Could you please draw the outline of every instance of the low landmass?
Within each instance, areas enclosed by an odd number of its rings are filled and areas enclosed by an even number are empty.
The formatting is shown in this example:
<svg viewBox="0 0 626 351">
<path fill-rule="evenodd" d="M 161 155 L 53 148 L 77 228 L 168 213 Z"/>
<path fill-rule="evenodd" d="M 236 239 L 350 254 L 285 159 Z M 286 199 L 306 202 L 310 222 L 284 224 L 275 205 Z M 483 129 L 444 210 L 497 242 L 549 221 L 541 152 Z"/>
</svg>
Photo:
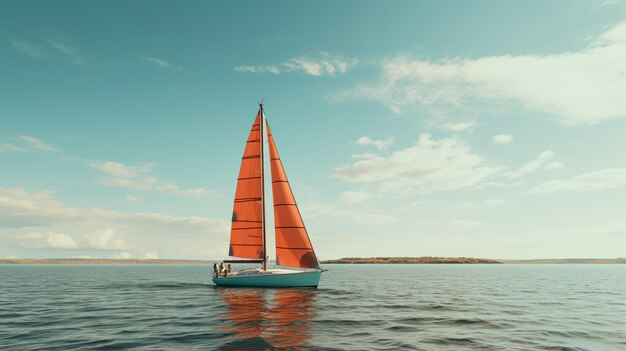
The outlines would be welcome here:
<svg viewBox="0 0 626 351">
<path fill-rule="evenodd" d="M 193 260 L 171 259 L 99 259 L 77 258 L 61 258 L 59 259 L 0 259 L 0 264 L 207 264 L 215 261 L 203 260 Z"/>
<path fill-rule="evenodd" d="M 331 264 L 626 264 L 626 258 L 604 259 L 606 258 L 579 258 L 557 259 L 531 259 L 521 260 L 499 259 L 490 259 L 466 257 L 430 257 L 373 257 L 367 258 L 353 257 L 330 260 L 322 261 L 322 263 Z"/>
<path fill-rule="evenodd" d="M 350 257 L 348 258 L 343 258 L 339 259 L 322 261 L 322 263 L 333 264 L 498 264 L 503 262 L 491 259 L 464 257 L 374 257 L 366 258 Z"/>
<path fill-rule="evenodd" d="M 323 264 L 626 264 L 626 258 L 604 259 L 606 258 L 580 258 L 558 259 L 530 259 L 522 260 L 500 259 L 492 259 L 465 257 L 430 257 L 372 257 L 368 258 L 352 257 L 328 260 L 322 261 Z M 121 264 L 209 264 L 215 262 L 215 260 L 196 260 L 174 259 L 102 259 L 80 258 L 33 259 L 0 259 L 0 265 L 5 264 L 106 264 L 110 265 Z"/>
<path fill-rule="evenodd" d="M 509 264 L 626 264 L 626 258 L 616 258 L 612 259 L 600 258 L 570 258 L 566 259 L 537 259 L 515 260 L 504 259 L 500 260 L 502 263 Z"/>
</svg>

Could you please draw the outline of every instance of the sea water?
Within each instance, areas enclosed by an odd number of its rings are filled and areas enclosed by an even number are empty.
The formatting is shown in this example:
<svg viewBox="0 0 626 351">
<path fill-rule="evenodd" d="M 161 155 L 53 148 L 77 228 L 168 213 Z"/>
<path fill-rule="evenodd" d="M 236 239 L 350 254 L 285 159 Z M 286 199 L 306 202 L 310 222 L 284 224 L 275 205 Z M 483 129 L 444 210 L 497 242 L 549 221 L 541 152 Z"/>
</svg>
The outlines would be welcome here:
<svg viewBox="0 0 626 351">
<path fill-rule="evenodd" d="M 202 265 L 4 265 L 0 269 L 0 350 L 90 350 L 94 349 L 181 350 L 263 350 L 286 349 L 335 350 L 626 350 L 626 265 L 328 265 L 318 289 L 285 289 L 217 288 L 210 282 L 212 267 Z"/>
</svg>

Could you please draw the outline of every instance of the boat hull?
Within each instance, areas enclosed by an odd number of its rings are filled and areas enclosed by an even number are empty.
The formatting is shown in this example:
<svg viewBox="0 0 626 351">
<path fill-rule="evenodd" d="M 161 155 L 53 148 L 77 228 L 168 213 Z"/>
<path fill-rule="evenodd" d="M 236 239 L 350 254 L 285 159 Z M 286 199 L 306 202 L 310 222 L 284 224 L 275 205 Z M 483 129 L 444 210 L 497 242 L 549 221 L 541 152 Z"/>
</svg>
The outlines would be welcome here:
<svg viewBox="0 0 626 351">
<path fill-rule="evenodd" d="M 321 278 L 322 271 L 304 272 L 295 271 L 291 273 L 269 274 L 260 274 L 240 276 L 234 275 L 235 276 L 225 277 L 213 278 L 213 282 L 218 286 L 239 287 L 262 287 L 275 288 L 298 287 L 317 287 Z"/>
</svg>

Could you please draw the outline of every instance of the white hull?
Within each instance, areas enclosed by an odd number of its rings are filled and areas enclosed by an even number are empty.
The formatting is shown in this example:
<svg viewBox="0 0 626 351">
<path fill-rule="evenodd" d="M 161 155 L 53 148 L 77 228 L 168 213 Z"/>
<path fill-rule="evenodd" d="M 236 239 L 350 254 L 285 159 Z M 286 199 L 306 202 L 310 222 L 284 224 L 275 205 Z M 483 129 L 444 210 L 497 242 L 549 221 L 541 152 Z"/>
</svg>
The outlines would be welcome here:
<svg viewBox="0 0 626 351">
<path fill-rule="evenodd" d="M 214 277 L 213 282 L 219 286 L 246 287 L 274 287 L 278 288 L 283 287 L 317 287 L 321 277 L 322 270 L 308 271 L 304 271 L 277 269 L 272 269 L 265 271 L 256 269 L 254 270 L 247 270 L 233 273 L 226 277 Z"/>
</svg>

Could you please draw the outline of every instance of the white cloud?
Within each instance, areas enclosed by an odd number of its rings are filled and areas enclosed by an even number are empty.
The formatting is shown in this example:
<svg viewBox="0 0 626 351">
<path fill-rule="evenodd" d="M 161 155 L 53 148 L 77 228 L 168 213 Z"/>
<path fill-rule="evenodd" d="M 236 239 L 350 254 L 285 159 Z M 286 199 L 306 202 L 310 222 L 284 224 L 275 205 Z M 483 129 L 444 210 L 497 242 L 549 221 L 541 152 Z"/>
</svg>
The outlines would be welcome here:
<svg viewBox="0 0 626 351">
<path fill-rule="evenodd" d="M 128 248 L 128 245 L 121 239 L 115 237 L 115 231 L 112 229 L 104 229 L 91 233 L 85 235 L 89 247 L 94 249 L 103 250 L 123 250 Z"/>
<path fill-rule="evenodd" d="M 278 74 L 290 72 L 300 72 L 314 76 L 321 76 L 325 75 L 332 76 L 345 73 L 350 69 L 359 64 L 359 59 L 347 58 L 332 55 L 328 53 L 322 52 L 320 57 L 315 58 L 307 57 L 300 57 L 289 59 L 288 61 L 275 65 L 254 66 L 250 65 L 242 66 L 235 66 L 234 70 L 239 72 L 260 73 L 267 73 Z"/>
<path fill-rule="evenodd" d="M 554 162 L 550 162 L 545 168 L 545 169 L 550 170 L 554 170 L 558 169 L 563 168 L 563 164 L 562 163 L 557 161 L 552 161 Z"/>
<path fill-rule="evenodd" d="M 448 123 L 443 126 L 443 128 L 456 132 L 458 132 L 470 129 L 476 126 L 478 124 L 474 121 L 471 121 L 467 122 Z"/>
<path fill-rule="evenodd" d="M 17 188 L 0 188 L 0 241 L 4 247 L 9 247 L 11 242 L 23 242 L 28 239 L 21 236 L 33 233 L 62 233 L 68 235 L 76 244 L 75 249 L 94 250 L 123 250 L 131 248 L 140 252 L 181 252 L 188 247 L 201 247 L 196 254 L 205 255 L 199 257 L 220 257 L 227 248 L 229 221 L 202 217 L 187 216 L 183 217 L 154 213 L 126 213 L 94 208 L 81 209 L 69 207 L 53 198 L 51 191 L 30 192 Z M 74 245 L 60 236 L 52 236 L 49 243 L 47 234 L 37 234 L 40 236 L 31 238 L 32 243 L 40 243 L 42 247 L 63 246 L 69 248 Z"/>
<path fill-rule="evenodd" d="M 335 168 L 330 176 L 349 182 L 378 184 L 377 192 L 390 193 L 399 196 L 445 191 L 518 186 L 524 183 L 523 177 L 541 170 L 553 170 L 563 167 L 562 163 L 554 160 L 554 153 L 550 150 L 545 150 L 534 159 L 513 170 L 493 163 L 472 151 L 468 145 L 457 136 L 435 140 L 428 134 L 422 134 L 415 145 L 393 152 L 387 156 L 376 154 L 353 154 L 354 162 Z M 345 200 L 356 194 L 345 194 Z"/>
<path fill-rule="evenodd" d="M 405 149 L 393 152 L 390 156 L 386 157 L 379 156 L 362 160 L 339 167 L 334 170 L 333 176 L 349 182 L 379 182 L 381 191 L 388 191 L 399 194 L 424 193 L 472 188 L 498 172 L 500 168 L 489 165 L 483 157 L 473 153 L 463 141 L 455 137 L 438 140 L 433 140 L 429 134 L 422 134 L 416 144 Z"/>
<path fill-rule="evenodd" d="M 361 136 L 355 143 L 355 144 L 363 146 L 367 146 L 369 145 L 374 146 L 380 150 L 385 150 L 389 148 L 393 143 L 395 137 L 391 137 L 383 140 L 374 140 L 372 139 L 368 136 Z"/>
<path fill-rule="evenodd" d="M 554 180 L 543 182 L 532 188 L 529 192 L 532 193 L 549 193 L 563 191 L 574 191 L 579 192 L 593 190 L 609 189 L 621 187 L 626 185 L 626 169 L 614 168 L 616 169 L 608 169 L 586 173 L 580 175 L 568 180 Z"/>
<path fill-rule="evenodd" d="M 113 259 L 129 259 L 133 256 L 128 252 L 124 251 L 122 252 L 120 252 L 113 255 Z"/>
<path fill-rule="evenodd" d="M 140 176 L 145 173 L 150 172 L 154 166 L 154 164 L 141 165 L 131 166 L 126 165 L 122 163 L 110 161 L 102 162 L 92 163 L 92 167 L 100 170 L 111 176 L 123 178 L 132 178 Z"/>
<path fill-rule="evenodd" d="M 366 200 L 372 197 L 372 194 L 367 193 L 365 192 L 361 192 L 345 191 L 340 194 L 340 201 L 346 203 L 352 204 L 354 203 L 358 203 Z"/>
<path fill-rule="evenodd" d="M 398 222 L 398 217 L 388 215 L 357 210 L 347 210 L 342 208 L 336 204 L 329 204 L 317 202 L 308 204 L 301 208 L 305 217 L 308 219 L 313 219 L 317 217 L 324 217 L 326 223 L 330 223 L 333 218 L 339 223 L 348 223 L 358 225 L 381 224 L 386 224 Z"/>
<path fill-rule="evenodd" d="M 128 195 L 125 197 L 125 201 L 128 202 L 135 202 L 140 200 L 140 198 L 132 195 Z"/>
<path fill-rule="evenodd" d="M 145 256 L 144 254 L 143 259 L 158 259 L 159 257 L 157 253 L 155 252 L 147 252 L 149 253 L 145 253 Z"/>
<path fill-rule="evenodd" d="M 513 142 L 513 137 L 510 135 L 509 135 L 500 134 L 493 137 L 493 142 L 499 144 L 506 144 L 511 142 L 512 140 Z"/>
<path fill-rule="evenodd" d="M 49 247 L 54 248 L 58 248 L 69 249 L 78 247 L 78 245 L 74 239 L 70 236 L 66 234 L 60 233 L 48 233 L 46 240 Z"/>
<path fill-rule="evenodd" d="M 489 206 L 499 206 L 512 203 L 510 201 L 498 199 L 487 199 L 482 201 L 483 204 Z"/>
<path fill-rule="evenodd" d="M 161 181 L 150 174 L 155 164 L 150 164 L 129 166 L 119 162 L 108 161 L 106 162 L 97 162 L 91 163 L 92 167 L 105 173 L 105 177 L 101 178 L 99 182 L 104 185 L 140 190 L 153 190 L 165 192 L 183 196 L 196 197 L 206 197 L 217 196 L 214 191 L 202 188 L 184 189 L 173 183 Z"/>
<path fill-rule="evenodd" d="M 479 221 L 465 220 L 457 220 L 453 219 L 451 220 L 446 220 L 424 221 L 420 221 L 413 223 L 416 225 L 422 226 L 426 228 L 430 227 L 438 229 L 442 228 L 448 228 L 463 229 L 479 227 L 485 225 L 485 223 Z"/>
<path fill-rule="evenodd" d="M 607 46 L 615 44 L 622 44 L 626 43 L 626 22 L 624 23 L 620 23 L 614 26 L 610 29 L 602 34 L 594 41 L 593 46 L 600 47 Z"/>
<path fill-rule="evenodd" d="M 353 154 L 352 157 L 358 159 L 368 159 L 378 157 L 379 155 L 375 153 L 359 153 L 357 154 Z"/>
<path fill-rule="evenodd" d="M 201 188 L 194 188 L 190 189 L 175 189 L 171 191 L 174 193 L 180 195 L 199 198 L 202 197 L 212 197 L 216 196 L 216 192 L 212 190 Z"/>
<path fill-rule="evenodd" d="M 47 233 L 31 232 L 18 237 L 18 240 L 23 243 L 26 242 L 34 243 L 35 247 L 44 248 L 67 249 L 73 249 L 78 247 L 78 245 L 74 239 L 70 235 L 62 233 L 50 232 Z"/>
<path fill-rule="evenodd" d="M 415 59 L 405 56 L 399 56 L 381 63 L 382 75 L 379 83 L 360 86 L 353 90 L 337 95 L 338 99 L 364 98 L 377 100 L 395 112 L 419 104 L 422 108 L 426 106 L 464 106 L 479 101 L 512 101 L 529 110 L 547 112 L 565 124 L 572 125 L 592 124 L 607 120 L 626 117 L 626 39 L 626 23 L 621 23 L 601 34 L 592 45 L 579 51 L 544 55 L 513 55 L 491 56 L 474 59 L 464 58 L 449 58 L 434 62 Z"/>
<path fill-rule="evenodd" d="M 506 173 L 506 176 L 513 178 L 519 178 L 544 168 L 549 169 L 555 169 L 553 168 L 547 168 L 552 164 L 561 164 L 558 162 L 550 162 L 554 157 L 554 153 L 550 150 L 546 150 L 541 153 L 537 158 L 523 165 L 515 171 L 510 171 Z"/>
</svg>

